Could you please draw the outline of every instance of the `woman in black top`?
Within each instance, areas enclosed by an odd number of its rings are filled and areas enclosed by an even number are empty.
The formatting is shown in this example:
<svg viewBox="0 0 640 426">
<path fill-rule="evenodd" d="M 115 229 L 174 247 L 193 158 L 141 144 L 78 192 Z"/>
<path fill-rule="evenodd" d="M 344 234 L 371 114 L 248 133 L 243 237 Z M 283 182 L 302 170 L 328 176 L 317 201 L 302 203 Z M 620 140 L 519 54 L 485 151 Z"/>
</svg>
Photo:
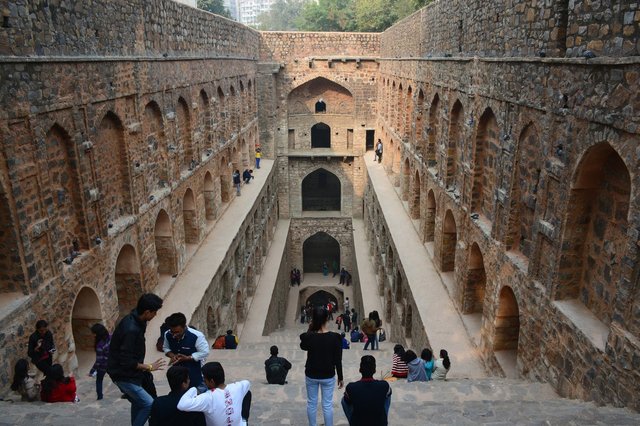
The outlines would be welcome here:
<svg viewBox="0 0 640 426">
<path fill-rule="evenodd" d="M 338 389 L 343 388 L 342 353 L 341 336 L 337 333 L 328 331 L 327 326 L 328 313 L 321 307 L 314 307 L 312 315 L 312 319 L 308 331 L 300 335 L 300 348 L 307 351 L 307 360 L 305 366 L 305 378 L 307 393 L 307 415 L 310 426 L 316 426 L 316 421 L 318 394 L 318 388 L 322 388 L 322 408 L 325 426 L 333 426 L 333 408 L 332 401 L 335 384 L 334 376 L 337 372 Z"/>
</svg>

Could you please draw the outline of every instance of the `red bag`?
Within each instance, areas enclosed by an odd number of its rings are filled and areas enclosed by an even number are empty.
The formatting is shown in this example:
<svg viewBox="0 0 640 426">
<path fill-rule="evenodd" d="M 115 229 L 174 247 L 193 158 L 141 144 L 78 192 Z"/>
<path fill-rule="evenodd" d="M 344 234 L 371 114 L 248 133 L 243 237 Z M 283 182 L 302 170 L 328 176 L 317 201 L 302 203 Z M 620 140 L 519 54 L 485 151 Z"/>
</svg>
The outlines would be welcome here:
<svg viewBox="0 0 640 426">
<path fill-rule="evenodd" d="M 212 344 L 212 349 L 225 349 L 225 335 L 219 335 L 215 340 L 213 346 Z"/>
</svg>

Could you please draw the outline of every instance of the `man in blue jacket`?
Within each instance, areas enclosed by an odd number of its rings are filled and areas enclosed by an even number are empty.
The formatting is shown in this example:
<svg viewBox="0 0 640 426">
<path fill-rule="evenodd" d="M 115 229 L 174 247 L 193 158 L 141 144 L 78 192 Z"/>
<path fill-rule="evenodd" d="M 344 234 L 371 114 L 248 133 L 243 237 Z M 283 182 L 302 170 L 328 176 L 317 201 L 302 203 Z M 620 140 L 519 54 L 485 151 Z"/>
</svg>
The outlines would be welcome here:
<svg viewBox="0 0 640 426">
<path fill-rule="evenodd" d="M 152 396 L 149 392 L 155 393 L 151 371 L 162 369 L 165 364 L 165 360 L 159 359 L 149 365 L 144 363 L 146 347 L 145 342 L 145 334 L 147 322 L 154 318 L 162 305 L 162 299 L 155 294 L 147 293 L 139 298 L 136 309 L 122 319 L 116 328 L 111 339 L 110 352 L 107 364 L 107 372 L 112 380 L 127 397 L 131 403 L 131 426 L 142 426 L 147 422 L 155 395 Z"/>
<path fill-rule="evenodd" d="M 187 327 L 186 322 L 186 316 L 182 313 L 178 312 L 169 316 L 166 320 L 169 330 L 165 331 L 163 348 L 166 356 L 170 358 L 170 364 L 184 366 L 189 370 L 190 385 L 196 387 L 202 392 L 206 391 L 201 370 L 202 366 L 202 362 L 206 359 L 209 353 L 209 345 L 203 333 L 191 327 Z"/>
</svg>

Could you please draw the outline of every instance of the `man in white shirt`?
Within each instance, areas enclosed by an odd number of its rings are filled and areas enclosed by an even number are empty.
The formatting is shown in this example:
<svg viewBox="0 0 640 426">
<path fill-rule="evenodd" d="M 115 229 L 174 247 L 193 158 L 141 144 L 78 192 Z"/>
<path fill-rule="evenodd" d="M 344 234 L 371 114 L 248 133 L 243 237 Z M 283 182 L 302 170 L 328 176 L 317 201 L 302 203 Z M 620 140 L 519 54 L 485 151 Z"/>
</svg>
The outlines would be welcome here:
<svg viewBox="0 0 640 426">
<path fill-rule="evenodd" d="M 374 161 L 376 160 L 376 156 L 379 164 L 380 163 L 381 163 L 383 151 L 383 145 L 381 139 L 378 139 L 378 141 L 375 152 Z"/>
<path fill-rule="evenodd" d="M 189 374 L 191 385 L 196 387 L 202 392 L 206 391 L 201 371 L 202 364 L 206 359 L 209 353 L 209 345 L 203 333 L 191 327 L 187 327 L 186 322 L 186 316 L 182 313 L 178 312 L 171 315 L 166 319 L 166 323 L 169 328 L 164 335 L 164 343 L 163 347 L 165 355 L 170 358 L 170 364 L 183 366 L 189 369 Z"/>
<path fill-rule="evenodd" d="M 206 419 L 207 426 L 239 426 L 246 425 L 249 415 L 251 396 L 249 381 L 244 380 L 226 385 L 224 370 L 219 362 L 207 362 L 202 369 L 205 383 L 209 390 L 199 395 L 196 388 L 191 388 L 183 395 L 178 404 L 177 409 L 184 411 L 190 411 L 203 412 Z"/>
</svg>

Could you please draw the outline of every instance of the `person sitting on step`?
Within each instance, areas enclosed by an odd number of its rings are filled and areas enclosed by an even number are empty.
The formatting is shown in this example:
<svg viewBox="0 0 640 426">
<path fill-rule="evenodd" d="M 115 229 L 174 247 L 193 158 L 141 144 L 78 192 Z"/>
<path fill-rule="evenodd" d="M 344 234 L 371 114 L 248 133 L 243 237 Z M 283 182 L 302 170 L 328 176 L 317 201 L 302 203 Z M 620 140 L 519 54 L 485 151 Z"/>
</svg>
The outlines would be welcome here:
<svg viewBox="0 0 640 426">
<path fill-rule="evenodd" d="M 350 426 L 386 426 L 388 423 L 388 414 L 390 406 L 392 391 L 387 381 L 381 380 L 376 380 L 373 378 L 376 371 L 376 361 L 374 357 L 370 355 L 366 355 L 361 358 L 359 370 L 362 376 L 361 380 L 357 382 L 349 383 L 346 387 L 343 399 L 340 401 Z"/>
<path fill-rule="evenodd" d="M 286 359 L 278 356 L 278 347 L 274 344 L 270 349 L 270 357 L 265 362 L 265 369 L 267 381 L 270 384 L 278 384 L 283 385 L 287 383 L 286 378 L 287 375 L 292 366 L 290 362 Z"/>
</svg>

